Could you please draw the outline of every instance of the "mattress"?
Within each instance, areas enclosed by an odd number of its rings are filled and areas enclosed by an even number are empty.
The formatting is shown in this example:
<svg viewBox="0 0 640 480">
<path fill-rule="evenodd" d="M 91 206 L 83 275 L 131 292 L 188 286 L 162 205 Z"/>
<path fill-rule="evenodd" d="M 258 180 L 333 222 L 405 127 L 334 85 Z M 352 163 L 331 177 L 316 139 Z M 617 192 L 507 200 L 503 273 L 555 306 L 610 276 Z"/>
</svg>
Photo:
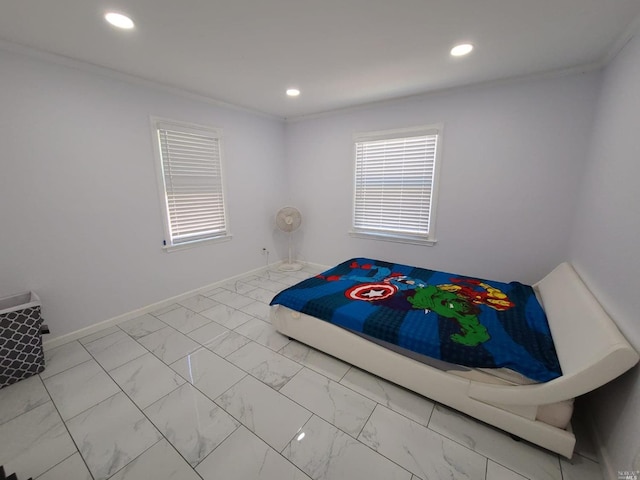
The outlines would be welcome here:
<svg viewBox="0 0 640 480">
<path fill-rule="evenodd" d="M 514 281 L 509 284 L 366 258 L 354 258 L 284 290 L 276 295 L 270 304 L 279 304 L 346 329 L 428 357 L 453 364 L 476 368 L 508 368 L 540 383 L 556 379 L 562 374 L 545 314 L 532 287 Z"/>
</svg>

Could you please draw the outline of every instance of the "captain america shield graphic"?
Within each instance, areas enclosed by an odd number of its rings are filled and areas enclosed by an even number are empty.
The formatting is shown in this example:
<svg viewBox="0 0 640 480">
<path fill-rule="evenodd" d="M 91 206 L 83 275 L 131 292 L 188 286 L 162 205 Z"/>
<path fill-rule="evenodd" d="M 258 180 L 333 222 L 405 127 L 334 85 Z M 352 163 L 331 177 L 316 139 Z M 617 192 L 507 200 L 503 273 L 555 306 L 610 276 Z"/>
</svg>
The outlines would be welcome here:
<svg viewBox="0 0 640 480">
<path fill-rule="evenodd" d="M 368 283 L 364 284 L 359 284 L 345 291 L 345 296 L 351 300 L 376 301 L 383 300 L 395 294 L 398 289 L 393 285 L 386 283 Z"/>
</svg>

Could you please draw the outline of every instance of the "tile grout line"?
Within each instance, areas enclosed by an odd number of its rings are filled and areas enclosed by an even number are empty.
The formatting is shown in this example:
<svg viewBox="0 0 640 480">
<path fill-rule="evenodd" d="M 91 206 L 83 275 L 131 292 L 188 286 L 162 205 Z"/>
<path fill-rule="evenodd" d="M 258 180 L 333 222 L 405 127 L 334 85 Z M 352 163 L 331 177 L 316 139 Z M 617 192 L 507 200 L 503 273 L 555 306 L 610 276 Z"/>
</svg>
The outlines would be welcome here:
<svg viewBox="0 0 640 480">
<path fill-rule="evenodd" d="M 294 403 L 304 410 L 310 413 L 310 417 L 305 424 L 314 416 L 319 418 L 347 436 L 373 452 L 383 458 L 398 466 L 398 467 L 412 475 L 414 475 L 413 472 L 408 471 L 406 468 L 400 465 L 391 459 L 373 449 L 369 446 L 360 441 L 358 438 L 359 435 L 354 436 L 347 432 L 346 432 L 337 426 L 319 416 L 315 413 L 307 409 L 307 408 L 300 404 L 295 400 L 277 390 L 270 385 L 266 384 L 256 377 L 242 368 L 230 362 L 229 363 L 235 366 L 244 372 L 245 376 L 233 385 L 223 392 L 220 396 L 216 397 L 217 398 L 224 394 L 236 385 L 241 381 L 248 375 L 272 389 L 277 393 L 278 393 L 293 403 Z M 239 424 L 245 428 L 263 442 L 270 448 L 277 452 L 269 443 L 259 435 L 246 426 L 243 422 L 238 419 L 226 410 L 215 401 L 215 399 L 212 399 L 202 391 L 194 384 L 187 381 L 188 383 L 202 394 L 207 398 L 211 400 L 214 404 L 220 408 L 226 413 L 236 420 Z M 364 428 L 368 420 L 374 412 L 377 405 L 386 406 L 381 404 L 375 400 L 368 397 L 354 390 L 349 387 L 327 377 L 319 372 L 315 372 L 325 377 L 329 381 L 337 384 L 341 386 L 355 394 L 361 397 L 372 401 L 376 403 L 376 404 L 370 413 L 367 419 L 363 424 L 362 428 L 360 430 L 361 433 Z M 289 379 L 286 383 L 282 385 L 281 389 L 287 384 L 297 375 L 305 368 L 308 368 L 313 371 L 314 370 L 292 359 L 285 357 L 297 364 L 301 367 L 296 374 Z M 207 457 L 220 446 L 224 443 L 224 439 L 220 444 L 198 463 L 198 466 Z M 291 464 L 296 468 L 299 469 L 296 465 L 292 463 L 289 459 L 283 456 L 284 460 Z M 295 434 L 290 441 L 286 444 L 283 450 L 295 439 Z M 426 426 L 422 425 L 407 417 L 404 417 L 417 424 L 426 428 Z M 153 402 L 155 403 L 170 394 L 168 394 Z M 192 352 L 184 357 L 179 358 L 176 362 L 183 359 L 187 356 L 194 352 Z M 225 440 L 237 430 L 237 428 L 225 438 Z M 166 364 L 161 358 L 160 360 L 171 369 L 170 365 Z M 225 358 L 217 355 L 214 351 L 213 353 L 222 359 L 226 360 Z M 405 416 L 400 413 L 395 412 L 392 408 L 389 409 L 400 415 Z M 260 344 L 254 340 L 250 339 L 250 341 L 255 343 Z M 280 354 L 279 351 L 273 352 L 283 356 L 285 355 Z M 173 390 L 172 392 L 181 387 L 180 386 Z M 202 345 L 201 343 L 202 348 L 207 348 Z M 352 367 L 351 367 L 346 371 L 348 372 Z M 345 373 L 341 379 L 347 374 Z M 485 460 L 488 458 L 483 456 Z M 281 452 L 278 453 L 282 456 Z M 195 471 L 195 467 L 191 467 L 194 469 Z M 303 425 L 302 429 L 305 426 Z M 283 346 L 281 349 L 285 347 Z M 164 436 L 165 435 L 160 432 Z M 269 349 L 272 351 L 274 350 Z M 236 330 L 231 330 L 234 331 Z M 388 408 L 390 407 L 385 407 Z M 433 432 L 436 433 L 438 432 Z"/>
<path fill-rule="evenodd" d="M 360 430 L 359 434 L 355 437 L 338 426 L 323 418 L 318 414 L 312 411 L 311 410 L 312 417 L 304 424 L 302 428 L 310 421 L 313 416 L 330 425 L 334 428 L 359 444 L 365 447 L 381 457 L 396 465 L 403 470 L 406 471 L 413 476 L 419 477 L 405 467 L 381 453 L 375 450 L 368 445 L 359 440 L 359 436 L 366 424 L 373 414 L 378 405 L 393 410 L 372 399 L 350 389 L 344 385 L 340 384 L 342 386 L 361 396 L 370 400 L 376 404 L 369 415 L 367 419 L 363 424 L 363 426 Z M 281 394 L 304 409 L 309 411 L 307 408 L 300 404 L 295 400 L 285 394 Z M 310 368 L 302 365 L 303 368 L 296 373 L 289 381 L 290 381 L 305 368 Z M 425 427 L 424 425 L 421 425 L 413 420 L 406 417 L 404 417 L 418 425 Z M 328 380 L 339 384 L 339 383 L 325 376 Z M 403 414 L 393 411 L 401 416 Z M 293 440 L 288 442 L 287 447 Z M 286 448 L 286 446 L 282 449 Z"/>
<path fill-rule="evenodd" d="M 109 377 L 113 380 L 120 390 L 134 405 L 147 419 L 153 425 L 157 430 L 157 428 L 153 422 L 148 417 L 144 412 L 129 396 L 120 386 L 111 375 L 95 358 L 90 352 L 88 352 L 89 354 Z M 360 444 L 363 445 L 382 457 L 385 458 L 390 461 L 397 465 L 401 468 L 406 471 L 406 469 L 400 465 L 399 465 L 378 452 L 372 449 L 367 445 L 364 444 L 358 440 L 357 435 L 355 437 L 339 428 L 338 426 L 334 425 L 330 422 L 327 422 L 325 419 L 324 421 L 328 423 L 338 430 L 341 431 L 350 438 L 351 438 Z M 187 383 L 188 383 L 202 394 L 220 408 L 237 421 L 241 425 L 245 426 L 244 425 L 241 421 L 238 420 L 218 404 L 216 403 L 214 399 L 211 399 L 203 392 L 196 386 L 187 381 Z M 349 390 L 353 393 L 364 398 L 368 398 L 360 393 L 355 391 L 344 385 L 331 379 L 327 379 L 331 382 L 332 382 L 336 383 Z M 292 377 L 284 384 L 281 386 L 283 387 L 290 381 L 305 368 L 309 368 L 292 359 L 288 359 L 301 366 L 301 369 Z M 297 405 L 298 405 L 304 410 L 310 413 L 312 415 L 310 416 L 316 415 L 297 402 L 289 397 L 283 394 L 280 394 L 284 396 L 283 397 L 288 399 Z M 178 386 L 170 392 L 165 395 L 151 404 L 156 403 L 170 394 L 182 386 L 181 384 L 180 386 Z M 273 448 L 267 442 L 254 432 L 250 431 L 257 437 L 267 445 L 271 448 Z M 148 352 L 153 354 L 153 352 L 151 352 L 143 345 L 139 343 L 136 339 L 132 337 L 125 331 L 126 334 L 135 341 L 148 351 Z M 363 427 L 360 429 L 360 433 L 364 428 L 364 427 L 375 409 L 375 406 L 374 408 L 369 415 L 368 419 L 364 422 Z M 243 377 L 243 379 L 247 376 L 246 375 L 251 375 L 250 373 L 236 365 L 235 364 L 236 368 L 240 368 L 243 372 L 245 372 L 245 377 Z M 168 367 L 173 371 L 169 364 L 165 363 L 163 359 L 159 359 L 162 363 Z M 115 368 L 118 368 L 137 359 L 138 357 L 135 358 L 130 360 L 124 364 L 117 367 Z M 170 443 L 172 443 L 167 439 L 166 438 L 162 432 L 158 430 L 159 432 L 165 440 Z M 241 378 L 239 381 L 224 392 L 220 395 L 222 395 L 242 380 Z M 104 401 L 108 400 L 108 398 L 112 398 L 113 396 L 117 395 L 117 393 L 113 395 L 102 401 L 97 403 L 101 403 Z M 178 361 L 184 358 L 192 353 L 192 352 L 177 360 L 175 361 Z M 374 400 L 369 398 L 369 400 L 373 400 L 376 404 L 376 406 L 381 404 Z M 262 383 L 264 383 L 258 378 L 251 376 Z M 284 457 L 287 462 L 291 463 L 289 459 L 286 459 L 286 457 Z M 203 348 L 207 348 L 201 344 L 199 345 Z M 224 444 L 224 440 L 218 445 L 219 447 L 223 442 Z M 249 340 L 254 342 L 259 344 L 260 343 L 253 341 L 255 340 Z M 278 393 L 280 393 L 279 390 L 274 390 Z M 320 372 L 315 372 L 323 376 Z M 273 389 L 270 385 L 265 385 L 267 386 Z M 227 360 L 222 357 L 220 357 L 221 359 L 225 360 Z M 291 441 L 291 440 L 286 444 L 289 445 Z M 125 464 L 122 468 L 126 468 Z M 85 347 L 83 344 L 83 348 L 87 349 Z M 63 423 L 64 421 L 66 427 L 66 423 L 63 419 Z M 195 470 L 194 466 L 191 468 Z M 234 431 L 234 433 L 237 429 L 237 427 Z M 187 307 L 182 306 L 186 309 Z M 202 462 L 204 459 L 203 460 L 202 460 L 198 464 Z M 94 406 L 90 407 L 88 408 L 94 408 L 92 407 Z M 154 445 L 158 443 L 157 441 Z M 211 453 L 213 452 L 210 452 L 207 456 Z M 188 461 L 186 462 L 190 465 Z M 298 467 L 294 465 L 294 467 L 296 467 L 297 468 Z M 274 353 L 278 353 L 277 351 Z M 228 436 L 224 439 L 228 438 Z M 175 449 L 175 447 L 171 446 Z M 148 449 L 144 451 L 146 452 Z M 98 339 L 95 340 L 99 340 L 99 337 Z M 214 353 L 215 355 L 215 352 L 211 352 Z M 343 377 L 341 378 L 344 378 L 344 374 Z M 134 458 L 132 461 L 135 460 Z M 247 428 L 246 425 L 245 428 Z M 236 310 L 238 309 L 233 309 Z M 105 337 L 100 337 L 103 338 Z M 195 342 L 198 343 L 200 342 Z M 287 358 L 289 357 L 284 357 Z M 349 371 L 348 369 L 347 372 Z M 137 458 L 140 456 L 136 457 Z"/>
<path fill-rule="evenodd" d="M 66 420 L 62 419 L 62 416 L 61 416 L 57 406 L 53 400 L 47 388 L 47 391 L 66 429 L 76 448 L 78 454 L 79 454 L 86 466 L 88 471 L 93 479 L 95 480 L 95 476 L 93 474 L 76 443 L 74 438 L 71 434 L 66 422 L 84 413 L 98 405 L 112 398 L 121 393 L 129 400 L 132 404 L 150 423 L 158 432 L 162 438 L 155 442 L 150 446 L 134 458 L 132 459 L 115 472 L 114 472 L 107 478 L 110 478 L 117 474 L 120 471 L 137 459 L 158 443 L 163 439 L 167 441 L 171 447 L 175 449 L 171 443 L 149 418 L 145 414 L 144 412 L 133 400 L 122 388 L 119 384 L 97 359 L 93 355 L 86 347 L 86 346 L 79 341 L 82 339 L 77 339 L 78 343 L 84 348 L 91 357 L 91 359 L 77 365 L 80 365 L 87 362 L 92 360 L 96 362 L 96 363 L 108 377 L 112 380 L 119 390 L 119 391 L 84 410 L 78 413 L 72 417 Z M 124 330 L 120 329 L 122 331 L 130 338 L 135 341 L 143 348 L 149 353 L 153 354 L 135 339 Z M 114 368 L 114 370 L 131 362 L 138 359 L 147 353 L 130 360 L 119 366 Z M 101 337 L 93 341 L 95 341 L 104 338 L 109 335 L 105 335 L 104 337 Z M 45 387 L 46 390 L 46 384 Z"/>
<path fill-rule="evenodd" d="M 212 319 L 209 318 L 210 322 L 198 328 L 203 327 L 213 322 L 229 331 L 248 339 L 249 341 L 266 348 L 271 352 L 281 356 L 286 359 L 300 366 L 300 369 L 292 376 L 278 389 L 276 389 L 272 386 L 265 383 L 260 379 L 248 372 L 243 368 L 231 362 L 221 355 L 218 354 L 207 347 L 206 344 L 199 342 L 189 336 L 189 334 L 198 329 L 196 328 L 186 333 L 178 331 L 178 330 L 168 325 L 167 326 L 177 331 L 182 335 L 198 344 L 199 346 L 195 351 L 201 349 L 205 349 L 225 361 L 242 371 L 245 375 L 217 397 L 218 398 L 236 386 L 249 375 L 266 386 L 271 388 L 285 398 L 294 403 L 311 415 L 303 426 L 307 424 L 315 415 L 317 417 L 322 421 L 327 423 L 331 426 L 367 448 L 381 457 L 393 463 L 403 470 L 409 472 L 409 474 L 418 478 L 417 476 L 402 466 L 378 452 L 362 442 L 358 439 L 367 424 L 370 420 L 378 405 L 388 409 L 414 423 L 428 429 L 434 433 L 472 451 L 473 451 L 485 459 L 485 478 L 488 473 L 488 462 L 490 460 L 512 472 L 524 476 L 520 473 L 510 468 L 503 465 L 498 461 L 486 455 L 480 454 L 475 448 L 471 448 L 443 433 L 437 432 L 430 427 L 435 409 L 439 405 L 438 403 L 421 396 L 419 397 L 434 403 L 430 411 L 425 425 L 418 422 L 413 419 L 408 417 L 403 413 L 396 411 L 393 407 L 385 405 L 370 397 L 357 391 L 350 387 L 342 383 L 346 376 L 354 367 L 349 365 L 349 367 L 338 381 L 328 377 L 321 372 L 281 353 L 291 342 L 290 342 L 276 350 L 253 339 L 247 337 L 237 332 L 236 329 L 239 328 L 246 323 L 246 322 L 231 329 L 219 323 Z M 329 421 L 325 420 L 316 414 L 286 395 L 280 392 L 280 389 L 285 386 L 305 368 L 306 368 L 324 377 L 330 382 L 334 382 L 360 397 L 368 399 L 376 403 L 373 409 L 369 414 L 358 434 L 355 438 L 351 435 Z M 119 472 L 128 465 L 139 458 L 163 439 L 175 450 L 175 448 L 162 432 L 158 430 L 154 423 L 150 420 L 144 412 L 131 398 L 113 378 L 111 375 L 93 355 L 89 352 L 84 344 L 80 342 L 81 338 L 63 345 L 69 344 L 76 340 L 88 354 L 89 353 L 90 359 L 56 373 L 49 378 L 69 370 L 70 369 L 87 362 L 92 358 L 117 386 L 120 392 L 124 394 L 126 398 L 130 400 L 136 409 L 141 412 L 144 417 L 151 423 L 161 435 L 161 439 L 156 442 L 117 471 Z M 206 398 L 236 421 L 238 422 L 239 426 L 228 435 L 210 452 L 195 466 L 197 466 L 203 461 L 221 445 L 242 426 L 263 442 L 271 449 L 277 452 L 274 448 L 261 437 L 250 429 L 230 413 L 228 412 L 213 399 L 212 399 L 203 392 L 196 386 L 187 380 L 186 383 L 188 383 L 201 394 Z M 45 390 L 57 413 L 65 426 L 67 432 L 76 448 L 76 452 L 79 453 L 92 478 L 94 476 L 89 469 L 75 442 L 68 429 L 67 425 L 67 421 L 63 420 L 57 406 L 51 396 L 49 391 L 44 384 L 44 380 L 40 376 L 40 381 L 45 388 Z M 124 331 L 117 323 L 116 326 L 119 330 L 124 332 L 130 338 L 143 347 L 147 353 L 151 353 L 156 358 L 161 361 L 164 366 L 168 367 L 171 371 L 184 379 L 181 375 L 176 372 L 171 366 L 138 341 L 139 339 L 132 336 L 126 331 Z M 250 299 L 254 302 L 259 302 L 266 305 L 262 300 L 251 297 L 248 293 L 254 291 L 258 288 L 262 288 L 265 290 L 269 290 L 259 286 L 251 286 L 255 287 L 244 293 L 235 292 L 223 286 L 217 287 L 240 296 Z M 235 307 L 218 302 L 218 303 L 226 306 L 234 311 L 238 311 L 269 325 L 270 323 L 259 317 Z M 555 457 L 559 467 L 561 478 L 564 478 L 564 472 L 562 468 L 562 463 L 556 454 Z M 174 392 L 184 384 L 178 386 L 152 403 L 152 405 L 158 401 Z M 198 476 L 202 479 L 202 477 L 188 461 L 178 452 L 178 453 Z M 293 465 L 296 469 L 301 470 L 287 458 L 283 456 L 282 451 L 277 453 L 284 458 L 289 464 Z M 238 284 L 251 285 L 243 281 L 241 277 L 235 283 L 236 290 L 238 288 Z M 200 313 L 193 310 L 177 302 L 174 305 L 180 306 L 199 315 Z M 138 356 L 113 369 L 121 367 L 131 362 L 140 358 L 140 356 Z M 273 279 L 269 278 L 269 270 L 265 271 L 268 280 L 279 283 L 277 279 Z M 283 451 L 287 448 L 295 438 L 295 436 L 284 446 Z M 192 351 L 184 356 L 175 361 L 177 362 L 194 353 Z M 295 278 L 297 283 L 303 280 L 285 274 L 285 277 Z M 161 319 L 153 313 L 150 313 L 151 316 L 164 323 Z M 50 470 L 72 456 L 71 455 L 60 462 L 49 469 Z M 116 395 L 117 393 L 98 403 L 96 405 L 103 402 Z M 593 462 L 593 461 L 577 452 L 577 454 L 584 458 Z M 254 278 L 253 280 L 257 280 L 259 278 L 266 278 L 258 274 L 258 278 Z M 201 293 L 205 297 L 215 301 L 218 301 Z M 228 356 L 240 349 L 237 349 L 226 355 Z M 91 341 L 95 341 L 105 337 L 100 337 Z M 283 288 L 288 288 L 288 285 L 283 284 Z M 86 410 L 77 414 L 76 416 L 86 411 Z M 115 475 L 118 472 L 116 472 L 111 475 Z M 221 293 L 220 291 L 215 294 Z M 152 331 L 147 334 L 153 333 Z M 310 274 L 312 277 L 314 274 Z M 88 408 L 93 408 L 94 406 Z"/>
<path fill-rule="evenodd" d="M 114 472 L 107 478 L 110 478 L 117 474 L 120 471 L 139 458 L 150 449 L 164 439 L 178 454 L 182 458 L 184 459 L 188 466 L 195 470 L 190 464 L 165 436 L 164 434 L 155 424 L 135 402 L 122 388 L 115 380 L 107 370 L 99 364 L 100 366 L 113 382 L 117 385 L 120 390 L 121 391 L 108 398 L 111 398 L 119 393 L 123 393 L 126 397 L 133 405 L 161 436 L 161 438 L 146 449 L 115 472 Z M 182 386 L 183 385 L 179 385 L 161 398 L 163 398 L 170 394 Z M 133 359 L 118 367 L 123 366 L 141 357 L 136 357 L 136 359 Z M 162 363 L 168 367 L 161 359 L 159 359 Z M 131 338 L 139 344 L 136 340 L 129 336 Z M 150 353 L 153 355 L 153 352 L 147 351 Z M 144 345 L 140 344 L 145 349 Z"/>
<path fill-rule="evenodd" d="M 51 402 L 55 409 L 64 427 L 76 450 L 77 451 L 73 453 L 78 453 L 87 470 L 92 479 L 95 480 L 95 476 L 93 474 L 80 450 L 80 449 L 75 439 L 72 435 L 68 427 L 67 422 L 63 419 L 58 407 L 54 401 L 43 379 L 40 376 L 40 379 L 49 397 Z M 84 350 L 88 353 L 91 359 L 86 361 L 95 360 L 91 354 L 84 345 L 78 342 Z M 59 463 L 47 470 L 48 471 L 63 462 L 59 462 Z M 45 472 L 44 472 L 38 476 L 42 476 Z M 98 364 L 101 369 L 102 366 Z M 87 362 L 81 362 L 82 364 Z M 70 458 L 72 455 L 66 458 Z"/>
<path fill-rule="evenodd" d="M 343 430 L 339 427 L 324 419 L 317 414 L 309 410 L 295 400 L 277 390 L 270 385 L 266 384 L 261 380 L 253 375 L 242 368 L 230 362 L 229 363 L 235 366 L 244 372 L 245 372 L 245 376 L 218 396 L 217 398 L 223 395 L 245 378 L 249 376 L 253 378 L 272 390 L 281 395 L 285 398 L 294 403 L 307 412 L 310 413 L 310 417 L 301 428 L 303 428 L 314 415 L 319 418 L 347 436 L 361 445 L 367 448 L 376 454 L 385 459 L 393 463 L 408 473 L 413 474 L 404 467 L 396 463 L 396 462 L 382 454 L 374 450 L 367 445 L 361 442 L 358 438 Z M 267 446 L 281 455 L 288 463 L 292 464 L 295 468 L 300 469 L 296 465 L 291 462 L 288 458 L 284 457 L 281 453 L 276 450 L 263 438 L 258 434 L 245 425 L 245 424 L 230 413 L 217 403 L 215 399 L 211 399 L 206 393 L 202 391 L 195 385 L 191 383 L 191 385 L 220 408 L 226 413 L 236 420 L 241 425 L 267 445 Z M 285 383 L 281 388 L 283 388 L 287 384 L 307 366 L 300 364 L 294 360 L 291 360 L 301 366 L 300 370 Z M 283 451 L 295 438 L 295 433 L 292 439 L 284 446 Z M 207 456 L 207 457 L 220 446 L 225 442 L 223 441 L 213 450 Z M 353 391 L 358 395 L 364 398 L 369 398 L 357 392 Z M 368 399 L 375 402 L 377 407 L 379 404 L 376 400 Z M 375 409 L 374 407 L 368 418 L 369 418 Z M 198 464 L 198 465 L 204 461 L 204 457 Z M 332 380 L 333 379 L 329 379 L 327 380 L 332 381 L 335 383 L 339 383 Z M 366 420 L 362 427 L 363 429 L 366 424 Z M 225 360 L 226 359 L 218 355 L 221 359 Z M 343 385 L 342 386 L 350 390 L 352 390 L 347 387 Z M 224 439 L 229 437 L 233 432 Z M 251 342 L 257 343 L 252 340 Z M 186 357 L 181 357 L 182 359 Z M 234 432 L 238 429 L 236 428 Z M 159 401 L 160 399 L 156 400 Z"/>
<path fill-rule="evenodd" d="M 434 430 L 429 426 L 427 426 L 428 429 L 437 434 L 482 456 L 520 475 L 531 480 L 529 476 L 515 470 L 503 464 L 499 460 L 479 452 L 474 448 L 470 447 L 446 434 Z M 562 480 L 563 476 L 559 455 L 536 446 L 523 439 L 521 439 L 519 443 L 524 443 L 528 448 L 532 448 L 552 456 L 557 464 L 560 477 L 556 480 Z M 505 433 L 481 421 L 471 419 L 476 423 L 489 428 L 493 431 L 495 431 L 500 434 L 505 434 Z M 439 405 L 448 409 L 457 414 L 462 414 L 466 418 L 471 418 L 466 415 L 451 408 L 435 402 L 434 408 Z M 429 421 L 430 425 L 433 414 L 433 411 Z"/>
<path fill-rule="evenodd" d="M 232 418 L 237 421 L 239 425 L 228 435 L 210 452 L 201 460 L 200 460 L 196 466 L 192 466 L 184 456 L 178 451 L 180 455 L 191 468 L 202 478 L 197 472 L 196 467 L 199 465 L 220 446 L 234 433 L 242 426 L 246 428 L 253 434 L 262 441 L 270 448 L 277 452 L 273 447 L 258 435 L 254 432 L 249 429 L 239 420 L 234 417 L 231 413 L 226 410 L 215 401 L 215 399 L 212 399 L 196 385 L 185 379 L 186 383 L 178 386 L 170 392 L 164 395 L 152 403 L 147 408 L 152 405 L 158 402 L 172 393 L 179 388 L 186 384 L 188 384 L 196 390 L 206 398 L 210 400 L 215 406 L 219 408 Z M 224 394 L 248 376 L 250 376 L 263 383 L 258 379 L 242 368 L 230 362 L 224 358 L 214 352 L 212 352 L 204 346 L 205 345 L 200 344 L 200 348 L 209 351 L 213 354 L 217 356 L 222 360 L 230 364 L 242 371 L 245 375 L 217 397 L 216 398 Z M 134 404 L 151 423 L 157 430 L 157 426 L 148 417 L 140 407 L 131 399 Z M 172 367 L 163 360 L 159 359 L 162 363 L 178 375 L 184 379 L 180 374 L 176 372 Z M 172 443 L 165 437 L 164 433 L 158 429 L 158 430 L 165 440 L 175 449 Z M 194 352 L 191 352 L 186 355 L 171 363 L 174 363 L 180 361 L 192 354 Z M 268 387 L 273 388 L 268 385 L 264 384 Z M 284 459 L 291 463 L 288 459 Z M 293 463 L 292 465 L 297 468 Z M 110 372 L 105 372 L 108 374 Z M 122 391 L 124 392 L 126 396 L 126 392 Z"/>
<path fill-rule="evenodd" d="M 215 405 L 240 424 L 228 435 L 210 452 L 195 466 L 193 466 L 178 452 L 188 465 L 202 478 L 197 471 L 196 467 L 201 464 L 204 460 L 216 450 L 232 435 L 241 427 L 245 428 L 267 445 L 267 447 L 279 454 L 281 453 L 276 450 L 266 441 L 255 432 L 250 429 L 241 421 L 234 416 L 215 401 L 215 399 L 212 399 L 196 385 L 186 380 L 186 384 L 188 384 L 208 399 Z M 217 397 L 218 398 L 223 395 L 239 383 L 248 376 L 250 376 L 266 386 L 273 389 L 270 385 L 265 384 L 259 379 L 258 379 L 242 368 L 230 362 L 214 352 L 210 352 L 222 360 L 227 362 L 242 371 L 245 375 Z M 150 406 L 161 400 L 182 386 L 182 384 L 167 394 L 153 402 Z M 288 459 L 283 457 L 286 461 L 299 470 L 299 468 Z M 175 361 L 177 362 L 194 353 L 192 352 Z M 160 430 L 161 434 L 174 449 L 175 448 Z M 175 372 L 171 366 L 160 359 L 168 368 Z M 142 412 L 149 421 L 157 428 L 153 422 Z M 201 343 L 201 348 L 208 350 Z M 283 395 L 284 399 L 289 397 Z M 301 406 L 306 412 L 308 410 Z M 313 412 L 308 412 L 312 415 L 313 415 Z M 274 389 L 278 394 L 278 391 Z"/>
</svg>

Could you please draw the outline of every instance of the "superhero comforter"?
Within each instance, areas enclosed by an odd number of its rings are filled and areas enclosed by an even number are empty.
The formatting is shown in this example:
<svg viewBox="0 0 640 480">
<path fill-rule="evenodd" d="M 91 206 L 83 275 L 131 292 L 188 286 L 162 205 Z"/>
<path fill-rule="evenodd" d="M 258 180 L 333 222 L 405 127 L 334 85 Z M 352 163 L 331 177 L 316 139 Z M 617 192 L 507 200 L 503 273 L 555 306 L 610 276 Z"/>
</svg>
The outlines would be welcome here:
<svg viewBox="0 0 640 480">
<path fill-rule="evenodd" d="M 279 304 L 345 328 L 439 360 L 475 368 L 509 368 L 539 382 L 548 381 L 562 375 L 545 313 L 536 298 L 532 287 L 517 282 L 503 283 L 479 279 L 365 258 L 356 258 L 345 262 L 312 278 L 303 281 L 277 294 L 270 305 Z"/>
</svg>

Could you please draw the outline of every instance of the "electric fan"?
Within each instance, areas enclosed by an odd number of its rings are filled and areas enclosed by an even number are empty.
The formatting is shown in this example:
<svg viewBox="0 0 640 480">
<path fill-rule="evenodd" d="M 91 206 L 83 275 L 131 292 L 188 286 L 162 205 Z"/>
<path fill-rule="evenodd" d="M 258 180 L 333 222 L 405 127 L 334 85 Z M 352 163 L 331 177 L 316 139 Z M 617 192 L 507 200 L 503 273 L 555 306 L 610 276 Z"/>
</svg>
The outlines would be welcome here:
<svg viewBox="0 0 640 480">
<path fill-rule="evenodd" d="M 278 268 L 282 271 L 296 271 L 301 269 L 303 265 L 292 260 L 292 245 L 291 241 L 292 233 L 300 227 L 302 219 L 301 213 L 297 208 L 289 206 L 285 206 L 278 211 L 276 215 L 276 226 L 282 231 L 288 233 L 288 261 L 282 263 Z"/>
</svg>

